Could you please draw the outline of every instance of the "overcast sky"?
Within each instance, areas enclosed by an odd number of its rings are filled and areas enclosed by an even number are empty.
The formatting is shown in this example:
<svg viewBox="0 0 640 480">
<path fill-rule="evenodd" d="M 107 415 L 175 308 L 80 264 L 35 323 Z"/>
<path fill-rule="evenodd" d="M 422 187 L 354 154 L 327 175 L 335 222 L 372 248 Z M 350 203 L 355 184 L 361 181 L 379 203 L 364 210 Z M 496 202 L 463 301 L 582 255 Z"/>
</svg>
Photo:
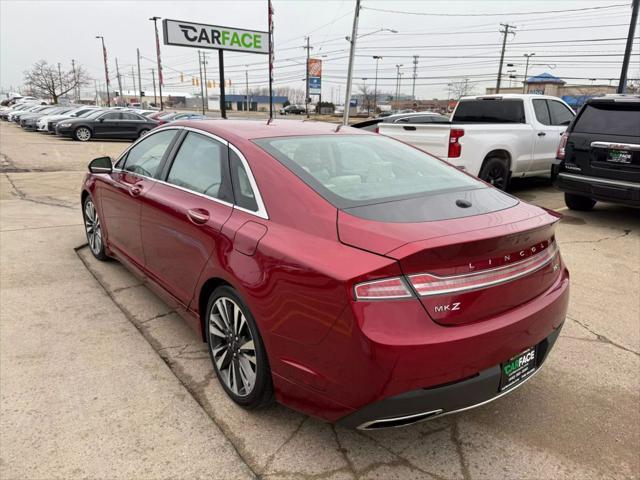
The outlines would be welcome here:
<svg viewBox="0 0 640 480">
<path fill-rule="evenodd" d="M 402 64 L 401 91 L 410 95 L 412 89 L 413 55 L 418 55 L 416 94 L 418 98 L 447 98 L 447 83 L 467 78 L 481 94 L 486 86 L 495 85 L 501 43 L 500 22 L 516 25 L 516 35 L 508 37 L 507 62 L 515 64 L 503 70 L 513 70 L 519 83 L 524 75 L 524 53 L 535 52 L 528 76 L 546 72 L 563 78 L 569 83 L 608 83 L 619 76 L 631 11 L 628 0 L 540 0 L 536 1 L 424 0 L 362 0 L 359 36 L 384 28 L 398 31 L 371 34 L 359 40 L 354 75 L 354 90 L 364 82 L 373 86 L 375 71 L 374 55 L 382 56 L 378 77 L 379 91 L 395 91 L 397 65 Z M 137 1 L 58 1 L 0 0 L 0 87 L 4 90 L 21 85 L 24 70 L 40 59 L 70 68 L 71 59 L 84 66 L 92 77 L 104 84 L 101 47 L 96 35 L 104 35 L 108 50 L 112 89 L 115 84 L 115 61 L 117 57 L 126 88 L 132 88 L 131 67 L 135 66 L 136 46 L 141 49 L 143 88 L 151 91 L 151 72 L 155 59 L 153 23 L 147 19 L 152 16 L 260 30 L 267 30 L 267 0 Z M 355 0 L 274 0 L 276 84 L 304 88 L 304 36 L 310 35 L 312 55 L 324 58 L 323 99 L 337 99 L 340 92 L 343 97 L 347 68 L 348 42 L 343 38 L 351 33 Z M 193 91 L 190 78 L 198 72 L 196 49 L 161 46 L 167 91 Z M 248 67 L 250 87 L 267 85 L 267 56 L 228 52 L 225 56 L 227 73 L 238 93 L 244 93 L 245 71 Z M 629 77 L 640 78 L 640 42 L 636 39 Z M 217 59 L 212 51 L 208 74 L 209 78 L 217 78 Z M 587 8 L 587 10 L 546 14 L 539 12 Z"/>
</svg>

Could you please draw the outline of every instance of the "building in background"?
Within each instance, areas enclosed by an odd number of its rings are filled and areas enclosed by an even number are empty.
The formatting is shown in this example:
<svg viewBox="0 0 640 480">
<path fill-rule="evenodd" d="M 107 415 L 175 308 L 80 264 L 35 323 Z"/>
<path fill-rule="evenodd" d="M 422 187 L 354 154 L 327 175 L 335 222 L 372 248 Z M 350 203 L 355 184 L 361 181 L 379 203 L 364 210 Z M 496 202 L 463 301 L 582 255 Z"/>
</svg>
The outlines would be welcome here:
<svg viewBox="0 0 640 480">
<path fill-rule="evenodd" d="M 545 73 L 527 78 L 525 84 L 525 93 L 556 96 L 562 98 L 564 101 L 575 109 L 580 107 L 590 98 L 607 94 L 612 94 L 616 93 L 617 85 L 599 84 L 584 84 L 568 85 L 565 81 L 560 78 L 545 72 Z M 524 93 L 521 85 L 516 87 L 501 87 L 500 93 L 504 94 L 515 93 Z M 494 94 L 496 89 L 492 87 L 486 89 L 486 94 Z"/>
</svg>

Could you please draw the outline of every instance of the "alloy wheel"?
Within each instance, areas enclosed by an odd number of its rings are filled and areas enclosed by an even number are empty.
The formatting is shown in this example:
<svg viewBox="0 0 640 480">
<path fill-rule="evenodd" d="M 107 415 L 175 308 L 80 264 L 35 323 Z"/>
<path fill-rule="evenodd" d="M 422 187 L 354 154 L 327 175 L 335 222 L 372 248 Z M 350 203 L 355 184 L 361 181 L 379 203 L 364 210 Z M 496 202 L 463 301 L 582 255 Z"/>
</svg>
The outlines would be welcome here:
<svg viewBox="0 0 640 480">
<path fill-rule="evenodd" d="M 76 138 L 81 141 L 88 141 L 91 137 L 91 133 L 89 129 L 85 127 L 81 127 L 76 130 Z"/>
<path fill-rule="evenodd" d="M 102 253 L 102 235 L 100 221 L 95 206 L 91 200 L 87 200 L 85 203 L 84 214 L 85 227 L 88 243 L 93 253 L 97 256 Z"/>
<path fill-rule="evenodd" d="M 238 304 L 229 297 L 221 296 L 214 303 L 209 314 L 209 345 L 216 367 L 221 378 L 227 388 L 236 395 L 240 397 L 246 397 L 252 392 L 256 382 L 257 370 L 257 359 L 253 337 L 244 313 Z"/>
</svg>

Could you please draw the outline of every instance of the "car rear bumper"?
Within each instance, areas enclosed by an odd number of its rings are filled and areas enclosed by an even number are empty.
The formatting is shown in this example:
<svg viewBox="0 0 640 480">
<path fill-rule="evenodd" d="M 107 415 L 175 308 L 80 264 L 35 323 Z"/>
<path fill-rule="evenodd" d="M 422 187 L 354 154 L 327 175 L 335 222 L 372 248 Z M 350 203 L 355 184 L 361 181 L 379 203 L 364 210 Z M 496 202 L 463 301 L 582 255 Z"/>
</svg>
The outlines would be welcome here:
<svg viewBox="0 0 640 480">
<path fill-rule="evenodd" d="M 288 406 L 329 421 L 362 428 L 363 424 L 377 420 L 417 415 L 436 416 L 476 406 L 499 396 L 500 365 L 529 348 L 546 348 L 536 359 L 541 363 L 548 353 L 566 316 L 569 298 L 569 273 L 561 263 L 561 274 L 548 290 L 530 301 L 487 319 L 463 325 L 442 326 L 430 319 L 419 301 L 371 302 L 354 302 L 343 313 L 324 339 L 317 345 L 297 345 L 287 342 L 287 362 L 274 358 L 272 365 L 277 399 Z"/>
<path fill-rule="evenodd" d="M 558 337 L 562 327 L 562 324 L 536 346 L 536 370 L 524 380 L 508 389 L 500 392 L 501 365 L 497 364 L 467 379 L 437 387 L 414 390 L 373 403 L 339 420 L 339 424 L 349 428 L 372 430 L 405 426 L 422 421 L 482 406 L 507 394 L 520 387 L 538 372 Z"/>
<path fill-rule="evenodd" d="M 588 197 L 595 200 L 623 204 L 633 206 L 640 206 L 640 183 L 625 181 L 600 178 L 565 172 L 559 172 L 555 178 L 555 184 L 557 188 L 565 192 Z"/>
</svg>

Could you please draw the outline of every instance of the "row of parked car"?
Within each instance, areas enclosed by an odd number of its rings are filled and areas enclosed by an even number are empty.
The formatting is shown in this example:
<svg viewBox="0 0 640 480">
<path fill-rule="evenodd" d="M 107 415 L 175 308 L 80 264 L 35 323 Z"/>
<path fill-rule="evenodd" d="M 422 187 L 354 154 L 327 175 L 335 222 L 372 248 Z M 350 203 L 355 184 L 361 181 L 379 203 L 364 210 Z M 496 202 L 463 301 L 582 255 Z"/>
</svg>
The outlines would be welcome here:
<svg viewBox="0 0 640 480">
<path fill-rule="evenodd" d="M 0 110 L 0 119 L 16 123 L 26 130 L 53 134 L 74 139 L 80 141 L 88 141 L 94 138 L 107 139 L 136 139 L 144 135 L 157 126 L 173 121 L 190 119 L 195 120 L 209 118 L 195 113 L 184 113 L 137 109 L 122 107 L 102 107 L 90 105 L 42 105 L 38 102 L 22 102 Z"/>
</svg>

